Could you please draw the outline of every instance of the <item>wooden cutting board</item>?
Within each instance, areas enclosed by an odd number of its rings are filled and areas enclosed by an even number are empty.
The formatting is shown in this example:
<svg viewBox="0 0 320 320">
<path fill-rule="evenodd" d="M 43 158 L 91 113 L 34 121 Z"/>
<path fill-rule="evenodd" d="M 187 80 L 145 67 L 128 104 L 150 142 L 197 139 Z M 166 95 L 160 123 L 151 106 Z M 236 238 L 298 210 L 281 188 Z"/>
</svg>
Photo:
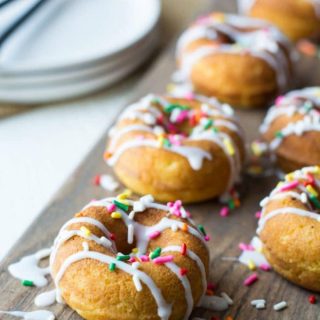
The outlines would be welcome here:
<svg viewBox="0 0 320 320">
<path fill-rule="evenodd" d="M 256 179 L 245 177 L 243 183 L 242 206 L 226 218 L 220 218 L 219 213 L 220 205 L 214 200 L 200 204 L 187 206 L 193 215 L 196 222 L 204 224 L 208 233 L 212 236 L 212 240 L 209 244 L 212 257 L 210 269 L 210 280 L 217 284 L 217 292 L 226 292 L 233 298 L 234 304 L 223 314 L 215 313 L 222 318 L 230 314 L 235 319 L 262 320 L 291 319 L 289 320 L 314 319 L 320 319 L 320 303 L 312 306 L 308 301 L 309 292 L 286 281 L 274 272 L 259 272 L 260 280 L 249 288 L 244 286 L 243 281 L 250 273 L 249 269 L 245 266 L 235 262 L 223 261 L 222 257 L 237 257 L 240 253 L 238 247 L 239 242 L 249 242 L 255 233 L 257 221 L 253 214 L 259 209 L 259 201 L 268 194 L 276 182 L 276 178 L 272 177 L 260 179 Z M 1 264 L 0 269 L 0 310 L 17 310 L 30 311 L 36 309 L 34 305 L 34 298 L 39 292 L 48 290 L 48 286 L 44 289 L 23 287 L 18 281 L 10 276 L 7 271 L 8 264 L 16 261 L 24 255 L 32 253 L 41 248 L 50 246 L 61 225 L 93 198 L 102 198 L 111 195 L 98 187 L 93 186 L 92 179 L 96 174 L 106 173 L 110 174 L 111 170 L 107 167 L 102 159 L 106 138 L 106 133 L 48 206 L 21 238 Z M 159 93 L 164 92 L 166 85 L 170 80 L 170 76 L 175 67 L 174 56 L 174 45 L 172 44 L 160 57 L 134 90 L 132 101 L 150 92 Z M 236 111 L 249 140 L 256 138 L 258 133 L 258 127 L 265 113 L 265 109 L 252 111 Z M 300 82 L 307 85 L 320 83 L 319 64 L 317 60 L 308 58 L 299 64 Z M 58 304 L 50 308 L 59 320 L 70 319 L 80 319 L 78 315 L 66 306 Z M 250 301 L 257 298 L 267 299 L 267 309 L 259 311 L 250 305 Z M 287 301 L 289 306 L 285 311 L 277 312 L 272 309 L 272 305 L 283 300 Z M 199 309 L 194 311 L 193 315 L 209 319 L 214 313 Z M 219 1 L 220 7 L 231 10 L 233 4 L 228 1 Z M 11 212 L 2 213 L 2 219 L 9 216 Z M 4 319 L 8 316 L 0 316 Z"/>
</svg>

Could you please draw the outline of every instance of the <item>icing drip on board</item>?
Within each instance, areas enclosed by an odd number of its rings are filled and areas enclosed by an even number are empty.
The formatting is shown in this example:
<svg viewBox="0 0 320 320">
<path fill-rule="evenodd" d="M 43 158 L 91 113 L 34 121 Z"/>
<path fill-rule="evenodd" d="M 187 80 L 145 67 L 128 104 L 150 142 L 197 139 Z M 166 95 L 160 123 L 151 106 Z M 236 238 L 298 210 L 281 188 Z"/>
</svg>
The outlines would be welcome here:
<svg viewBox="0 0 320 320">
<path fill-rule="evenodd" d="M 26 320 L 54 320 L 55 318 L 54 314 L 52 312 L 45 310 L 38 310 L 36 311 L 29 312 L 15 311 L 0 311 L 0 314 L 5 314 L 9 315 Z"/>
<path fill-rule="evenodd" d="M 8 270 L 12 276 L 18 279 L 23 280 L 27 280 L 32 281 L 34 285 L 40 287 L 44 286 L 48 284 L 48 280 L 46 279 L 46 275 L 50 274 L 49 268 L 42 268 L 38 266 L 40 260 L 49 256 L 51 252 L 51 248 L 43 249 L 31 255 L 26 256 L 16 263 L 9 265 Z"/>
</svg>

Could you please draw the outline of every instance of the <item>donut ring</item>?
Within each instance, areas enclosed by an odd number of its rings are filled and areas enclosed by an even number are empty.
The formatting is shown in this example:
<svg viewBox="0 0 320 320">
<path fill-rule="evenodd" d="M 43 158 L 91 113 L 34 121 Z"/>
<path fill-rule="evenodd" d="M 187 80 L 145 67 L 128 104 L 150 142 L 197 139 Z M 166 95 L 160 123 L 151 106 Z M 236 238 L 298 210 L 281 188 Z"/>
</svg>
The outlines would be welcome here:
<svg viewBox="0 0 320 320">
<path fill-rule="evenodd" d="M 270 108 L 260 128 L 263 139 L 267 142 L 270 151 L 282 170 L 289 172 L 307 166 L 320 164 L 320 87 L 313 87 L 300 90 L 293 91 L 284 96 L 278 98 L 274 106 Z"/>
<path fill-rule="evenodd" d="M 320 205 L 319 197 L 320 171 L 320 167 L 307 167 L 289 174 L 285 177 L 285 181 L 280 183 L 271 193 L 269 197 L 265 198 L 261 203 L 262 209 L 262 215 L 259 221 L 259 226 L 257 231 L 263 244 L 263 253 L 273 268 L 285 278 L 305 288 L 317 291 L 320 291 L 320 267 L 319 263 L 320 251 L 320 217 L 319 213 Z"/>
<path fill-rule="evenodd" d="M 317 0 L 283 0 L 279 1 L 275 0 L 238 0 L 240 12 L 244 13 L 250 16 L 267 20 L 274 24 L 293 41 L 296 41 L 302 38 L 312 38 L 319 39 L 320 35 L 320 2 Z"/>
<path fill-rule="evenodd" d="M 180 199 L 185 202 L 193 202 L 200 201 L 218 196 L 231 189 L 239 177 L 244 158 L 244 148 L 243 133 L 233 114 L 232 109 L 227 105 L 223 105 L 214 99 L 208 99 L 198 96 L 194 99 L 148 95 L 136 103 L 128 107 L 120 116 L 115 126 L 110 132 L 110 137 L 105 156 L 107 164 L 113 167 L 118 178 L 129 188 L 139 194 L 152 194 L 158 201 L 171 201 L 175 199 Z"/>
<path fill-rule="evenodd" d="M 208 96 L 213 96 L 234 106 L 245 108 L 259 107 L 264 106 L 281 91 L 286 91 L 289 85 L 292 74 L 291 70 L 290 45 L 288 41 L 280 31 L 266 22 L 252 18 L 220 13 L 213 13 L 199 19 L 189 28 L 184 32 L 178 40 L 176 54 L 179 70 L 176 76 L 177 81 L 190 81 L 195 90 Z"/>
<path fill-rule="evenodd" d="M 205 241 L 209 240 L 202 226 L 195 227 L 180 202 L 171 203 L 170 207 L 155 203 L 150 195 L 135 201 L 126 199 L 126 193 L 117 197 L 92 202 L 62 227 L 55 241 L 50 258 L 50 268 L 56 287 L 58 302 L 64 301 L 82 317 L 89 320 L 112 319 L 130 320 L 135 319 L 161 320 L 174 319 L 188 319 L 192 310 L 206 290 L 209 259 L 208 249 Z"/>
</svg>

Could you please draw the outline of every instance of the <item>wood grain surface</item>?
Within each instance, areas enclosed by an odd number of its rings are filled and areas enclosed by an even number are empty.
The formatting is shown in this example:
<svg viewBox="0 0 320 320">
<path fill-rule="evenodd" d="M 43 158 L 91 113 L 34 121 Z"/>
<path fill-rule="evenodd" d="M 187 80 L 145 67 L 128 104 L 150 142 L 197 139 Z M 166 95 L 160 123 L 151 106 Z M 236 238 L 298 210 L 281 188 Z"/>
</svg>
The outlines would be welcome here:
<svg viewBox="0 0 320 320">
<path fill-rule="evenodd" d="M 283 320 L 320 319 L 320 304 L 312 305 L 308 302 L 309 292 L 289 283 L 274 272 L 259 272 L 260 280 L 250 287 L 243 286 L 243 281 L 250 273 L 247 267 L 235 262 L 223 261 L 222 257 L 237 257 L 240 253 L 237 247 L 240 241 L 248 242 L 255 233 L 257 221 L 253 214 L 259 209 L 259 201 L 268 194 L 277 181 L 274 177 L 259 179 L 244 177 L 242 192 L 242 206 L 226 218 L 220 218 L 219 213 L 220 205 L 214 200 L 200 204 L 188 206 L 193 215 L 196 222 L 204 224 L 208 232 L 213 237 L 210 246 L 211 255 L 210 280 L 217 284 L 217 292 L 225 291 L 234 299 L 234 304 L 224 313 L 214 313 L 199 309 L 194 310 L 193 316 L 200 316 L 209 320 L 214 315 L 218 315 L 222 319 L 230 314 L 234 319 L 249 320 Z M 50 246 L 61 225 L 93 198 L 101 198 L 111 195 L 101 189 L 92 185 L 93 175 L 111 172 L 102 159 L 106 138 L 105 134 L 80 166 L 44 211 L 21 238 L 1 264 L 0 271 L 0 310 L 21 310 L 26 311 L 35 310 L 34 299 L 39 292 L 48 290 L 48 287 L 42 289 L 24 287 L 15 279 L 10 276 L 7 271 L 8 264 L 14 262 L 24 255 L 32 253 L 38 249 Z M 133 92 L 132 101 L 151 92 L 160 93 L 164 91 L 174 67 L 174 47 L 172 44 L 155 63 Z M 266 110 L 255 111 L 236 111 L 249 140 L 256 138 L 258 133 L 257 129 Z M 319 84 L 319 64 L 316 59 L 305 59 L 299 64 L 301 84 Z M 80 319 L 78 315 L 66 306 L 58 304 L 50 308 L 59 320 L 70 319 Z M 263 298 L 267 300 L 267 306 L 265 310 L 258 311 L 250 305 L 250 301 L 257 298 Z M 283 300 L 288 301 L 288 308 L 280 312 L 273 311 L 272 305 Z M 228 1 L 220 1 L 219 5 L 225 9 L 232 9 Z M 10 218 L 10 212 L 1 212 L 2 219 Z M 0 319 L 7 319 L 9 316 L 1 316 Z"/>
</svg>

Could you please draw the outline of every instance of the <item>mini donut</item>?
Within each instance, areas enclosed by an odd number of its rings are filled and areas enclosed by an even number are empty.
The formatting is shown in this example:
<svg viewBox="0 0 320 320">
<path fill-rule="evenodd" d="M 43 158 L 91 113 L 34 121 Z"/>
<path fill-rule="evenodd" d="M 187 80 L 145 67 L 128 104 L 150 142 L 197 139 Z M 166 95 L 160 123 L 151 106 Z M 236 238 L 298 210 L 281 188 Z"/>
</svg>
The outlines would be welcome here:
<svg viewBox="0 0 320 320">
<path fill-rule="evenodd" d="M 319 190 L 320 192 L 320 168 L 317 166 L 300 169 L 285 176 L 285 180 L 279 183 L 269 196 L 261 202 L 262 212 L 257 232 L 259 235 L 263 245 L 263 253 L 274 270 L 290 281 L 303 287 L 311 290 L 320 291 L 320 209 Z"/>
<path fill-rule="evenodd" d="M 291 59 L 292 49 L 288 40 L 279 30 L 266 22 L 261 20 L 236 15 L 217 13 L 213 13 L 207 16 L 200 18 L 184 32 L 178 40 L 176 52 L 178 71 L 175 75 L 176 81 L 189 81 L 196 91 L 209 96 L 213 96 L 236 107 L 249 108 L 266 106 L 268 102 L 280 92 L 287 90 L 292 76 L 292 63 Z"/>
<path fill-rule="evenodd" d="M 271 155 L 277 162 L 283 171 L 288 172 L 307 166 L 320 164 L 320 87 L 312 87 L 299 90 L 293 91 L 283 96 L 277 98 L 275 105 L 270 108 L 260 128 L 263 139 L 267 142 Z"/>
<path fill-rule="evenodd" d="M 180 199 L 185 202 L 196 202 L 219 196 L 232 189 L 239 178 L 244 158 L 244 142 L 243 132 L 233 114 L 233 110 L 227 104 L 221 104 L 215 99 L 207 99 L 201 96 L 182 98 L 170 96 L 149 95 L 126 108 L 111 131 L 105 155 L 105 159 L 108 165 L 113 167 L 115 173 L 123 184 L 133 191 L 139 194 L 152 194 L 158 201 L 169 201 Z"/>
<path fill-rule="evenodd" d="M 152 196 L 145 196 L 134 201 L 127 199 L 128 194 L 123 194 L 115 198 L 110 198 L 92 202 L 70 220 L 64 224 L 55 240 L 50 259 L 50 269 L 55 284 L 58 303 L 64 301 L 82 317 L 89 320 L 131 320 L 135 319 L 148 320 L 188 319 L 194 307 L 206 291 L 209 260 L 209 255 L 206 243 L 209 239 L 202 225 L 196 227 L 179 201 L 172 203 L 168 206 L 154 203 Z"/>
<path fill-rule="evenodd" d="M 302 38 L 312 38 L 319 39 L 320 35 L 320 0 L 280 0 L 282 1 L 274 0 L 238 0 L 239 11 L 250 16 L 267 20 L 274 24 L 289 38 L 293 41 L 296 41 Z"/>
</svg>

